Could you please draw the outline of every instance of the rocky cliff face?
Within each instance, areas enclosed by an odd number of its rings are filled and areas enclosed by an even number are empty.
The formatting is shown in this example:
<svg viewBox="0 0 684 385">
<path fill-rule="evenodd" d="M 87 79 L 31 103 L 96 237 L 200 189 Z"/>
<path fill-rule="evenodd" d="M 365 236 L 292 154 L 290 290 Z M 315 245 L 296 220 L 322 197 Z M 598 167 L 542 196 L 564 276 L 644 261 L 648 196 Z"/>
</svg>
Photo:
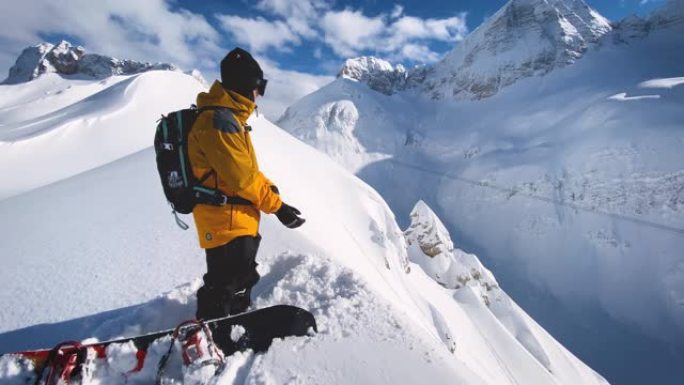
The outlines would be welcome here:
<svg viewBox="0 0 684 385">
<path fill-rule="evenodd" d="M 554 69 L 575 62 L 602 36 L 611 30 L 609 22 L 581 0 L 512 0 L 472 33 L 441 61 L 431 68 L 422 89 L 434 99 L 451 98 L 479 99 L 494 95 L 502 88 L 522 78 L 546 74 Z"/>
<path fill-rule="evenodd" d="M 56 73 L 64 75 L 74 75 L 79 74 L 94 78 L 104 78 L 115 75 L 130 75 L 152 70 L 178 70 L 174 65 L 163 63 L 152 63 L 129 60 L 120 60 L 112 57 L 95 54 L 88 54 L 83 47 L 71 45 L 69 42 L 63 41 L 57 45 L 43 43 L 23 49 L 14 66 L 10 68 L 9 77 L 2 83 L 13 84 L 30 81 L 46 73 Z"/>
<path fill-rule="evenodd" d="M 357 57 L 359 58 L 347 59 L 338 74 L 338 78 L 345 78 L 365 83 L 372 89 L 385 94 L 389 95 L 395 92 L 406 88 L 408 72 L 401 64 L 395 66 L 384 60 L 373 57 Z"/>
</svg>

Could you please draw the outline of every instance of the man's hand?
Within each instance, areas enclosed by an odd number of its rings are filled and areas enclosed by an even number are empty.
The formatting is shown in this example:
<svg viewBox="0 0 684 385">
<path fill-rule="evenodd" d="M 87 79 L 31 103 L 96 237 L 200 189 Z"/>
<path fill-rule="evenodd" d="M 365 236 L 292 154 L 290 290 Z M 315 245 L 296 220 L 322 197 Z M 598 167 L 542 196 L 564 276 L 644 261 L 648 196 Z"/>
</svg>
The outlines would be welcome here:
<svg viewBox="0 0 684 385">
<path fill-rule="evenodd" d="M 285 226 L 292 229 L 296 228 L 302 225 L 306 220 L 298 216 L 302 213 L 297 209 L 284 203 L 283 202 L 281 208 L 275 213 L 280 222 Z"/>
</svg>

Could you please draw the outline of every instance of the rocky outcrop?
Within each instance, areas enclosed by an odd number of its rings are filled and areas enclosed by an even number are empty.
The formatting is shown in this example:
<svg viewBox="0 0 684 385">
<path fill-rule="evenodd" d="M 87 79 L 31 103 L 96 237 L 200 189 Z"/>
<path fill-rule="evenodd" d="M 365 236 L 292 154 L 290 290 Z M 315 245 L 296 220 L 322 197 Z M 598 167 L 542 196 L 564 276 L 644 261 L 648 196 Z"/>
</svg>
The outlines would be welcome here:
<svg viewBox="0 0 684 385">
<path fill-rule="evenodd" d="M 88 54 L 82 46 L 72 46 L 69 42 L 63 41 L 57 45 L 43 43 L 23 49 L 14 66 L 10 68 L 9 75 L 3 84 L 13 84 L 27 82 L 47 73 L 56 73 L 64 75 L 74 75 L 78 74 L 97 79 L 109 77 L 115 75 L 130 75 L 152 70 L 178 70 L 173 64 L 140 62 L 132 60 L 122 60 L 107 56 L 96 54 Z"/>
<path fill-rule="evenodd" d="M 362 57 L 347 59 L 338 74 L 338 78 L 344 78 L 349 79 L 367 84 L 370 88 L 379 92 L 389 95 L 406 88 L 407 80 L 407 70 L 400 64 L 393 67 L 388 61 L 372 57 Z"/>
<path fill-rule="evenodd" d="M 427 204 L 422 201 L 418 201 L 411 212 L 411 224 L 404 232 L 409 248 L 409 256 L 412 262 L 420 265 L 422 269 L 436 281 L 443 286 L 450 289 L 457 289 L 469 287 L 479 294 L 485 304 L 490 304 L 492 294 L 497 297 L 500 293 L 500 289 L 493 275 L 484 267 L 476 256 L 455 248 L 446 227 Z"/>
</svg>

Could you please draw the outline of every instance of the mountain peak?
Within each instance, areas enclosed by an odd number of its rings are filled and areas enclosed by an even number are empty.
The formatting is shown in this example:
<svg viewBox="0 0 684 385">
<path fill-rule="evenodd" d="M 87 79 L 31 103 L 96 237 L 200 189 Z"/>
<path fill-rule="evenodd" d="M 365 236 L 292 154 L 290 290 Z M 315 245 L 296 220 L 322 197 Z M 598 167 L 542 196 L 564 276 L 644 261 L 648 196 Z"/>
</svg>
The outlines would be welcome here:
<svg viewBox="0 0 684 385">
<path fill-rule="evenodd" d="M 469 35 L 440 62 L 436 64 L 424 85 L 424 89 L 434 98 L 454 97 L 479 99 L 493 95 L 500 89 L 524 77 L 546 74 L 555 68 L 572 63 L 581 57 L 592 44 L 611 29 L 609 21 L 587 5 L 583 0 L 511 0 L 495 14 Z"/>
<path fill-rule="evenodd" d="M 347 59 L 338 74 L 338 78 L 342 78 L 349 79 L 367 84 L 370 88 L 388 95 L 405 86 L 407 77 L 407 70 L 400 64 L 393 66 L 387 61 L 371 56 L 364 56 L 355 58 Z"/>
<path fill-rule="evenodd" d="M 85 48 L 73 45 L 67 41 L 63 40 L 57 45 L 44 42 L 25 48 L 17 59 L 14 66 L 10 68 L 8 78 L 2 83 L 13 84 L 27 82 L 47 73 L 56 73 L 64 75 L 72 75 L 79 74 L 94 78 L 104 78 L 116 75 L 129 75 L 152 70 L 177 70 L 173 64 L 140 62 L 131 60 L 120 60 L 112 57 L 96 54 L 87 54 Z"/>
</svg>

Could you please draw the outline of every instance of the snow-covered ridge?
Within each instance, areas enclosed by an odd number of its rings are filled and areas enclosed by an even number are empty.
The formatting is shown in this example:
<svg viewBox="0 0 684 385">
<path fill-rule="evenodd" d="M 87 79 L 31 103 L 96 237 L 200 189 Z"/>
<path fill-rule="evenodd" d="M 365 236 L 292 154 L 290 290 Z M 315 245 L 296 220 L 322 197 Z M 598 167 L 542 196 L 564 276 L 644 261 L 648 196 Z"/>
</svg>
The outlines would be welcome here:
<svg viewBox="0 0 684 385">
<path fill-rule="evenodd" d="M 82 46 L 74 46 L 65 40 L 56 45 L 48 43 L 41 43 L 24 49 L 18 58 L 14 66 L 10 68 L 8 78 L 2 83 L 7 84 L 15 84 L 30 81 L 46 73 L 56 73 L 64 75 L 73 75 L 78 74 L 92 78 L 101 79 L 117 75 L 131 75 L 152 70 L 178 70 L 173 64 L 141 62 L 132 60 L 122 60 L 98 54 L 88 54 Z"/>
<path fill-rule="evenodd" d="M 150 146 L 152 142 L 157 121 L 161 115 L 191 105 L 195 100 L 196 94 L 206 89 L 199 78 L 174 71 L 151 71 L 129 76 L 113 76 L 102 80 L 92 79 L 74 79 L 53 73 L 46 74 L 30 82 L 0 85 L 0 173 L 13 182 L 0 184 L 0 199 L 28 191 L 102 165 Z M 49 172 L 35 172 L 47 168 Z M 169 87 L 175 92 L 168 92 Z"/>
</svg>

